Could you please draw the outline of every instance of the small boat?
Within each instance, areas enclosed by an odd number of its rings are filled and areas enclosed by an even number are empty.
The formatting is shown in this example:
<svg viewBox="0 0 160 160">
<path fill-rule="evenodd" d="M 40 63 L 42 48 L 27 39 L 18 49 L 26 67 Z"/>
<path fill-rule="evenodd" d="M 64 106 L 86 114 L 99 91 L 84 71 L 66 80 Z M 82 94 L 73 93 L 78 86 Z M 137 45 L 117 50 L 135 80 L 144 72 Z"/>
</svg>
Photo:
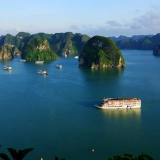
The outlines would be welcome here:
<svg viewBox="0 0 160 160">
<path fill-rule="evenodd" d="M 4 66 L 3 69 L 6 70 L 12 70 L 12 67 L 8 66 Z"/>
<path fill-rule="evenodd" d="M 67 57 L 67 54 L 64 54 L 64 57 Z"/>
<path fill-rule="evenodd" d="M 44 75 L 48 75 L 48 73 L 44 70 L 39 69 L 37 72 L 39 74 Z"/>
<path fill-rule="evenodd" d="M 26 62 L 26 60 L 24 59 L 20 59 L 20 62 Z"/>
<path fill-rule="evenodd" d="M 80 57 L 78 56 L 73 57 L 76 59 L 77 59 Z"/>
<path fill-rule="evenodd" d="M 103 109 L 124 109 L 139 108 L 141 107 L 141 100 L 138 98 L 104 98 L 100 104 L 98 105 L 94 105 L 98 108 Z"/>
<path fill-rule="evenodd" d="M 56 68 L 60 68 L 61 70 L 62 66 L 63 65 L 58 65 L 57 63 Z"/>
<path fill-rule="evenodd" d="M 34 63 L 39 64 L 43 64 L 45 62 L 43 61 L 37 61 Z"/>
</svg>

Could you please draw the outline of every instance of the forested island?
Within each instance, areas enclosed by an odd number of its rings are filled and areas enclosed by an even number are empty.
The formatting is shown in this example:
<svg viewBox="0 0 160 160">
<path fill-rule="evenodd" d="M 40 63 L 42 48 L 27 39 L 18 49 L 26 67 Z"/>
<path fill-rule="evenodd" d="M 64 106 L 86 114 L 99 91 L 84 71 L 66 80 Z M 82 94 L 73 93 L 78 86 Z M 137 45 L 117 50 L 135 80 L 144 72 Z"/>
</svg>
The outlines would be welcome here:
<svg viewBox="0 0 160 160">
<path fill-rule="evenodd" d="M 32 38 L 26 43 L 22 49 L 22 51 L 21 58 L 27 60 L 48 60 L 57 59 L 59 58 L 58 55 L 53 52 L 50 48 L 50 46 L 48 40 L 44 38 L 36 37 L 38 38 Z"/>
<path fill-rule="evenodd" d="M 16 56 L 21 56 L 21 58 L 24 58 L 28 60 L 49 60 L 56 59 L 61 56 L 66 55 L 80 54 L 83 50 L 87 41 L 91 39 L 93 37 L 88 37 L 90 36 L 84 34 L 78 33 L 73 34 L 72 32 L 60 33 L 50 34 L 42 33 L 32 34 L 25 32 L 19 32 L 16 36 L 12 36 L 11 34 L 0 36 L 0 59 L 11 59 L 15 57 Z M 148 50 L 154 50 L 154 54 L 158 56 L 159 50 L 157 44 L 159 44 L 160 42 L 160 33 L 159 33 L 155 35 L 136 35 L 131 37 L 121 36 L 117 37 L 119 38 L 113 37 L 107 37 L 114 41 L 116 46 L 120 49 L 127 49 Z M 45 43 L 48 46 L 44 47 Z M 46 48 L 47 49 L 42 49 L 42 48 Z M 38 47 L 36 43 L 38 43 Z M 42 42 L 42 44 L 39 43 Z"/>
<path fill-rule="evenodd" d="M 109 38 L 101 36 L 94 36 L 87 42 L 79 58 L 79 65 L 82 66 L 88 67 L 93 69 L 95 68 L 99 68 L 116 67 L 125 67 L 125 62 L 123 56 L 120 51 L 119 49 L 113 41 Z"/>
<path fill-rule="evenodd" d="M 71 55 L 80 53 L 84 47 L 85 43 L 91 38 L 89 36 L 78 33 L 73 34 L 72 32 L 60 33 L 51 34 L 41 33 L 34 34 L 32 35 L 28 33 L 24 32 L 20 32 L 15 36 L 11 36 L 13 35 L 8 34 L 5 36 L 0 36 L 0 59 L 10 59 L 15 57 L 16 56 L 21 56 L 21 58 L 25 58 L 27 60 L 49 60 L 56 59 L 61 56 L 65 55 Z"/>
<path fill-rule="evenodd" d="M 118 38 L 114 37 L 110 37 L 111 39 L 115 41 L 116 45 L 121 49 L 128 49 L 145 50 L 153 50 L 158 43 L 160 43 L 160 33 L 155 34 L 157 35 L 135 35 L 131 37 L 123 36 L 119 36 Z"/>
</svg>

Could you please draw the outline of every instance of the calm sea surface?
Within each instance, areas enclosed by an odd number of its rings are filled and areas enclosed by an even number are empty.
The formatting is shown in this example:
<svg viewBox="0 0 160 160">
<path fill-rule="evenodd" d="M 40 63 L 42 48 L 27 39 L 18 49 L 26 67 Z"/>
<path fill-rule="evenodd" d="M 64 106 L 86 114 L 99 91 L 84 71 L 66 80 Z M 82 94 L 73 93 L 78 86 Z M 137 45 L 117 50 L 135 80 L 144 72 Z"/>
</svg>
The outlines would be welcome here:
<svg viewBox="0 0 160 160">
<path fill-rule="evenodd" d="M 62 58 L 56 61 L 46 62 L 42 65 L 38 65 L 33 62 L 20 62 L 18 57 L 10 61 L 0 61 L 0 145 L 2 145 L 0 151 L 10 155 L 6 148 L 10 147 L 18 150 L 32 147 L 35 149 L 26 156 L 25 160 L 39 160 L 42 156 L 44 160 L 53 160 L 55 156 L 69 160 L 104 160 L 116 154 L 132 153 L 137 156 L 143 152 L 151 155 L 155 160 L 159 160 L 160 154 L 159 150 L 160 148 L 160 57 L 153 56 L 151 51 L 127 50 L 121 50 L 126 62 L 126 68 L 122 69 L 113 69 L 91 70 L 78 67 L 78 60 L 73 57 Z M 105 97 L 139 97 L 142 101 L 142 105 L 141 109 L 121 110 L 104 110 L 96 109 L 94 105 L 99 103 Z M 39 75 L 35 72 L 39 69 L 47 70 L 48 76 Z M 9 65 L 14 69 L 11 71 L 3 70 L 3 65 Z M 57 64 L 63 65 L 63 69 L 58 69 L 54 66 Z M 94 148 L 94 153 L 91 152 Z"/>
</svg>

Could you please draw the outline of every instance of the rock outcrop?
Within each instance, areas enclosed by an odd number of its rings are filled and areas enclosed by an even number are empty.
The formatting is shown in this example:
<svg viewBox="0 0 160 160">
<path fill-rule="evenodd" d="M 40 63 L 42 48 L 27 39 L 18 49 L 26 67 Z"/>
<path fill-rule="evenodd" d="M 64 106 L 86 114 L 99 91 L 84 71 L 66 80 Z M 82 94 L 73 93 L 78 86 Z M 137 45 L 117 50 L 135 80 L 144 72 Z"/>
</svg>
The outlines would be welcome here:
<svg viewBox="0 0 160 160">
<path fill-rule="evenodd" d="M 118 48 L 113 41 L 109 38 L 101 36 L 94 36 L 87 42 L 82 52 L 79 57 L 79 65 L 82 66 L 88 67 L 92 69 L 97 68 L 118 67 L 124 67 L 126 66 L 125 63 L 123 56 Z"/>
<path fill-rule="evenodd" d="M 7 44 L 0 46 L 0 59 L 5 59 L 3 60 L 11 59 L 17 56 L 20 56 L 21 54 L 21 53 L 16 46 L 10 44 Z"/>
<path fill-rule="evenodd" d="M 155 55 L 160 56 L 160 43 L 158 43 L 155 47 L 153 51 L 153 55 Z"/>
<path fill-rule="evenodd" d="M 13 47 L 6 45 L 2 46 L 0 48 L 0 59 L 4 59 L 5 60 L 14 58 L 13 57 L 13 48 L 12 50 Z"/>
<path fill-rule="evenodd" d="M 58 59 L 58 57 L 50 48 L 50 46 L 48 40 L 44 38 L 36 37 L 38 38 L 32 38 L 28 41 L 23 48 L 21 56 L 22 59 L 31 60 L 49 60 Z"/>
</svg>

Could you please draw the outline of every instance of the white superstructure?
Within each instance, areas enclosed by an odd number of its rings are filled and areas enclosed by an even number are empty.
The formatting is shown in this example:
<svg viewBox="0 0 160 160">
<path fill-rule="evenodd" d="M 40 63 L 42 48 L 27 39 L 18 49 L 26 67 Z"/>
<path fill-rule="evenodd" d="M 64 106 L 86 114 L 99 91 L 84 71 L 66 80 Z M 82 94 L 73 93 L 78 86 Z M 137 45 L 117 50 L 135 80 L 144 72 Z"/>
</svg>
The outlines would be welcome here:
<svg viewBox="0 0 160 160">
<path fill-rule="evenodd" d="M 62 66 L 63 65 L 58 65 L 57 63 L 56 68 L 60 68 L 61 70 Z"/>
<path fill-rule="evenodd" d="M 105 109 L 119 109 L 124 108 L 128 109 L 135 108 L 140 108 L 141 106 L 141 100 L 138 98 L 104 98 L 102 102 L 101 101 L 100 105 L 94 105 L 98 108 Z"/>
<path fill-rule="evenodd" d="M 45 71 L 40 69 L 37 71 L 38 74 L 47 75 L 49 74 Z"/>
<path fill-rule="evenodd" d="M 3 69 L 6 70 L 12 70 L 12 67 L 8 66 L 4 66 Z"/>
</svg>

